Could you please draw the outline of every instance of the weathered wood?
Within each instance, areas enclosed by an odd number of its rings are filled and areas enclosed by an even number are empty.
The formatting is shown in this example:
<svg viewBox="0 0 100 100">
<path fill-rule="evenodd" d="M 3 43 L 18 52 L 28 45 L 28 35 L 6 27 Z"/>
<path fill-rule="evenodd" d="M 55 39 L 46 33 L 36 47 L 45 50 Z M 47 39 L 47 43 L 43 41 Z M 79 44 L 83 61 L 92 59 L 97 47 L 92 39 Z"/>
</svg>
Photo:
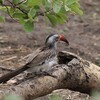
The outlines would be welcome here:
<svg viewBox="0 0 100 100">
<path fill-rule="evenodd" d="M 53 92 L 49 94 L 38 98 L 38 100 L 50 100 L 48 99 L 52 100 L 53 99 L 51 98 L 56 96 L 56 100 L 58 100 L 57 97 L 61 97 L 60 98 L 59 100 L 94 100 L 94 98 L 93 97 L 88 95 L 88 94 L 81 93 L 77 91 L 73 91 L 68 89 L 56 89 L 58 90 L 54 90 Z"/>
<path fill-rule="evenodd" d="M 14 93 L 22 96 L 27 100 L 33 100 L 31 99 L 36 98 L 47 94 L 51 92 L 56 89 L 58 89 L 65 88 L 75 90 L 82 92 L 89 93 L 94 89 L 96 89 L 100 90 L 100 67 L 99 67 L 92 63 L 88 61 L 84 60 L 76 55 L 72 53 L 64 51 L 62 52 L 60 52 L 58 56 L 59 61 L 59 65 L 55 66 L 54 67 L 51 71 L 50 71 L 52 75 L 56 76 L 56 78 L 49 76 L 40 76 L 36 78 L 32 78 L 15 86 L 11 86 L 7 87 L 2 84 L 0 87 L 0 100 L 6 95 L 10 93 Z"/>
</svg>

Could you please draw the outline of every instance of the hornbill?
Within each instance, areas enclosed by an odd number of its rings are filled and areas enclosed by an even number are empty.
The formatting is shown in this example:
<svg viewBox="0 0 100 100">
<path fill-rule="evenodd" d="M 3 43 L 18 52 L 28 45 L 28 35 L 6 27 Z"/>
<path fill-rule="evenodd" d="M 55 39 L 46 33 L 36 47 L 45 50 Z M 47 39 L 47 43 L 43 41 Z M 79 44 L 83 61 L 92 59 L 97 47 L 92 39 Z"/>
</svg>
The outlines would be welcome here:
<svg viewBox="0 0 100 100">
<path fill-rule="evenodd" d="M 6 74 L 1 77 L 0 78 L 0 83 L 4 83 L 6 82 L 15 76 L 28 69 L 31 69 L 32 67 L 32 70 L 42 70 L 46 69 L 44 68 L 44 64 L 45 66 L 50 68 L 52 66 L 55 64 L 57 64 L 57 58 L 56 60 L 57 56 L 57 45 L 58 41 L 63 41 L 67 43 L 68 45 L 69 43 L 65 37 L 63 36 L 65 35 L 51 34 L 48 36 L 47 37 L 45 41 L 45 45 L 43 47 L 39 48 L 34 52 L 30 54 L 27 56 L 27 60 L 25 64 L 26 65 L 24 65 L 21 67 L 13 71 Z"/>
</svg>

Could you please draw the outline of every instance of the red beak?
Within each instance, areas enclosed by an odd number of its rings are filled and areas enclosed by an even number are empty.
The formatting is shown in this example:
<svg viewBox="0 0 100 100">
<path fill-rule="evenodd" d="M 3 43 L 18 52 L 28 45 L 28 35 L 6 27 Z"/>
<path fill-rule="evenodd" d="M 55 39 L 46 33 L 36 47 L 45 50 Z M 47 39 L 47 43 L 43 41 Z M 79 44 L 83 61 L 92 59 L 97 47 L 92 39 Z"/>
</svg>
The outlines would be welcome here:
<svg viewBox="0 0 100 100">
<path fill-rule="evenodd" d="M 60 35 L 60 38 L 58 38 L 62 41 L 66 42 L 67 44 L 68 46 L 69 44 L 68 40 L 63 36 L 65 35 Z"/>
</svg>

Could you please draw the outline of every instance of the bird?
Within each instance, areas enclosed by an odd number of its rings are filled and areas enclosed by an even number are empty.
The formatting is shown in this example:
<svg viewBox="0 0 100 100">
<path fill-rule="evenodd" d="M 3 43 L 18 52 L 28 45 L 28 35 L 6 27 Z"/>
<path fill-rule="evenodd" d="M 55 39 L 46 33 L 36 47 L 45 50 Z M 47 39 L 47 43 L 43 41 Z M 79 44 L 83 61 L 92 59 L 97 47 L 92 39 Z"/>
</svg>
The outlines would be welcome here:
<svg viewBox="0 0 100 100">
<path fill-rule="evenodd" d="M 51 34 L 47 36 L 45 40 L 44 46 L 39 48 L 34 52 L 28 55 L 27 58 L 26 63 L 24 65 L 17 69 L 4 75 L 0 77 L 0 83 L 5 83 L 12 78 L 21 73 L 24 71 L 28 70 L 32 68 L 32 70 L 38 69 L 39 70 L 44 69 L 44 66 L 43 68 L 40 66 L 42 66 L 46 65 L 46 68 L 48 64 L 48 66 L 49 68 L 55 64 L 57 63 L 57 58 L 55 61 L 55 59 L 57 55 L 57 45 L 58 41 L 62 41 L 68 44 L 66 45 L 69 45 L 69 42 L 68 41 L 62 33 L 61 35 L 55 34 Z"/>
</svg>

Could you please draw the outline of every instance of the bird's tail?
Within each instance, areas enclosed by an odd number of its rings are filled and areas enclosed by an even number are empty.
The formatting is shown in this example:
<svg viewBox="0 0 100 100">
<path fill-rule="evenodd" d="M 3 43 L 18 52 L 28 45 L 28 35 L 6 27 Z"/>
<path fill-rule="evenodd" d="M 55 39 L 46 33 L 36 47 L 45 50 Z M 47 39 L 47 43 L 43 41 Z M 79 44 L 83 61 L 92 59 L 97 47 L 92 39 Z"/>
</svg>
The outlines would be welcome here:
<svg viewBox="0 0 100 100">
<path fill-rule="evenodd" d="M 0 78 L 0 83 L 5 83 L 9 80 L 15 76 L 28 69 L 30 67 L 26 66 L 24 66 L 22 67 L 17 69 L 11 72 L 6 74 L 1 77 Z"/>
</svg>

